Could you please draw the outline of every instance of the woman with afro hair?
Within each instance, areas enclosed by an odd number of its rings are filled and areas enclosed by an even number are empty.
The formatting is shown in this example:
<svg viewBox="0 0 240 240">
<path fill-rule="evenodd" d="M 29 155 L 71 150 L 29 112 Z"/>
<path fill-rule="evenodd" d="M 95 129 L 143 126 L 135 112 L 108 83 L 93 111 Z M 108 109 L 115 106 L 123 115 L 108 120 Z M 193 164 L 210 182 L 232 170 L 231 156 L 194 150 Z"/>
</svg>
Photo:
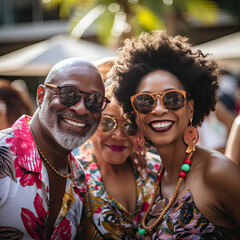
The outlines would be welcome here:
<svg viewBox="0 0 240 240">
<path fill-rule="evenodd" d="M 196 145 L 199 137 L 197 128 L 215 107 L 217 101 L 216 94 L 218 87 L 218 78 L 219 70 L 216 64 L 199 50 L 194 49 L 185 37 L 180 36 L 170 37 L 163 31 L 155 31 L 151 33 L 142 33 L 139 37 L 125 40 L 124 45 L 118 51 L 118 56 L 110 77 L 116 80 L 114 94 L 123 107 L 126 114 L 135 115 L 136 122 L 139 128 L 139 139 L 141 139 L 141 134 L 153 144 L 161 158 L 162 162 L 152 199 L 141 221 L 136 238 L 141 239 L 237 239 L 237 230 L 240 226 L 240 168 L 221 153 Z"/>
</svg>

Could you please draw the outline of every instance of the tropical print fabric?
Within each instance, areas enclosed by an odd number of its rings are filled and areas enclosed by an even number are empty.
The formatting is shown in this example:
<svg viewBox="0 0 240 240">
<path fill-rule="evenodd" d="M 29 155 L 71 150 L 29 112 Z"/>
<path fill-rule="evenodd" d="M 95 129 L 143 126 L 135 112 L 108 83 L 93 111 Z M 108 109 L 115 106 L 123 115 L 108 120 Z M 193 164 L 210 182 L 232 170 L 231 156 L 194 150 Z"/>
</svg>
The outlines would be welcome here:
<svg viewBox="0 0 240 240">
<path fill-rule="evenodd" d="M 15 228 L 16 234 L 22 233 L 23 239 L 43 239 L 45 225 L 47 221 L 49 213 L 49 181 L 47 171 L 41 160 L 40 156 L 31 134 L 28 124 L 32 118 L 23 115 L 11 128 L 4 130 L 0 132 L 0 217 L 0 228 L 5 225 L 6 229 Z M 60 212 L 55 223 L 52 234 L 51 239 L 74 239 L 81 220 L 83 201 L 86 191 L 85 175 L 81 166 L 74 156 L 70 154 L 70 160 L 73 171 L 71 176 L 66 181 L 65 193 Z"/>
<path fill-rule="evenodd" d="M 85 144 L 84 148 L 90 148 L 85 151 L 81 149 L 81 153 L 85 152 L 89 156 L 81 155 L 79 158 L 85 170 L 87 180 L 88 194 L 86 206 L 82 224 L 83 233 L 77 238 L 80 239 L 90 240 L 105 239 L 123 240 L 136 239 L 135 236 L 140 219 L 148 207 L 151 197 L 150 193 L 152 193 L 154 188 L 160 163 L 159 156 L 149 153 L 146 155 L 147 166 L 145 174 L 141 174 L 137 171 L 133 169 L 137 188 L 137 204 L 135 213 L 129 214 L 123 206 L 108 194 L 104 186 L 101 175 L 97 165 L 96 160 L 90 145 Z"/>
<path fill-rule="evenodd" d="M 172 208 L 167 212 L 157 232 L 152 235 L 152 239 L 157 240 L 159 239 L 164 240 L 174 239 L 197 240 L 224 240 L 231 239 L 230 233 L 225 229 L 218 227 L 214 225 L 205 218 L 203 214 L 199 211 L 194 202 L 190 190 L 188 190 L 186 194 L 174 204 Z M 155 205 L 159 204 L 163 200 L 159 194 Z M 153 204 L 153 210 L 155 207 Z M 149 216 L 151 217 L 151 211 Z M 154 215 L 153 211 L 152 215 Z"/>
</svg>

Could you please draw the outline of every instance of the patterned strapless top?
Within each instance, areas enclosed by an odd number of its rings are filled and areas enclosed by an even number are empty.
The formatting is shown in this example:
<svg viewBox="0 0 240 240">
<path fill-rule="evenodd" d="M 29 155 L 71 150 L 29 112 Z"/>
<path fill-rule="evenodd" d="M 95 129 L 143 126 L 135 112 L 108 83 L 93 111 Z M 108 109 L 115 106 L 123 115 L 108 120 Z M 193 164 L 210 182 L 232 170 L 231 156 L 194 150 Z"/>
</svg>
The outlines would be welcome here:
<svg viewBox="0 0 240 240">
<path fill-rule="evenodd" d="M 197 240 L 226 240 L 231 239 L 231 235 L 230 231 L 224 228 L 214 225 L 206 219 L 206 217 L 199 211 L 194 202 L 191 192 L 188 190 L 186 194 L 174 204 L 172 208 L 168 211 L 163 220 L 157 232 L 152 235 L 152 239 L 155 240 L 183 239 L 188 240 L 192 239 Z M 160 193 L 156 200 L 156 204 L 152 207 L 153 211 L 150 212 L 150 215 L 154 213 L 154 207 L 155 209 L 159 208 L 159 205 L 166 205 L 161 202 L 161 198 Z"/>
</svg>

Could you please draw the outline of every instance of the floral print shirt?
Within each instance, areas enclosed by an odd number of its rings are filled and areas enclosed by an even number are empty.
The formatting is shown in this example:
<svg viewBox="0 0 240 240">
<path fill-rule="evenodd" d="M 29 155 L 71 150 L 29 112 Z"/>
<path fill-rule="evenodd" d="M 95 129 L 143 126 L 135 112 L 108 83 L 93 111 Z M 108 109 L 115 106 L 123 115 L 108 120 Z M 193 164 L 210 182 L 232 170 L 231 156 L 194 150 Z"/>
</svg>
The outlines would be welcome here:
<svg viewBox="0 0 240 240">
<path fill-rule="evenodd" d="M 23 115 L 19 120 L 15 122 L 12 128 L 6 129 L 0 132 L 0 228 L 4 227 L 12 227 L 16 229 L 16 233 L 19 232 L 23 235 L 23 239 L 44 239 L 43 235 L 45 224 L 48 218 L 49 212 L 49 203 L 50 199 L 49 192 L 49 181 L 47 171 L 42 162 L 36 146 L 31 134 L 28 124 L 32 118 Z M 53 229 L 51 239 L 74 239 L 81 220 L 83 205 L 83 200 L 86 190 L 85 176 L 84 171 L 79 163 L 71 153 L 70 158 L 73 171 L 71 177 L 67 178 L 64 197 L 61 208 Z"/>
<path fill-rule="evenodd" d="M 112 239 L 116 240 L 125 239 L 123 240 L 135 239 L 135 235 L 141 218 L 149 205 L 151 197 L 151 193 L 153 193 L 158 171 L 160 164 L 160 160 L 159 156 L 148 152 L 146 158 L 147 163 L 146 174 L 140 174 L 137 170 L 133 170 L 137 188 L 137 201 L 136 210 L 133 214 L 129 214 L 123 205 L 118 202 L 108 194 L 104 186 L 100 172 L 98 168 L 94 154 L 92 152 L 91 156 L 87 156 L 82 154 L 79 158 L 85 170 L 87 180 L 88 192 L 88 198 L 86 211 L 83 218 L 83 227 L 84 234 L 80 235 L 78 239 L 94 240 L 107 239 Z"/>
</svg>

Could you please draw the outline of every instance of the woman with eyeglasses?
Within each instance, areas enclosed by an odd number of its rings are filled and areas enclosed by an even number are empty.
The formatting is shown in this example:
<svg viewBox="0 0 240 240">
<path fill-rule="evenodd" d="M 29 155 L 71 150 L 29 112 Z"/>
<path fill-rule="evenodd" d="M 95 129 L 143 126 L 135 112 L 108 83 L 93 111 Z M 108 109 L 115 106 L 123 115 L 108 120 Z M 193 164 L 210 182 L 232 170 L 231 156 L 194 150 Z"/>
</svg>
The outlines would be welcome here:
<svg viewBox="0 0 240 240">
<path fill-rule="evenodd" d="M 192 48 L 187 39 L 181 36 L 171 37 L 161 30 L 150 33 L 143 33 L 137 38 L 126 40 L 123 46 L 118 52 L 117 60 L 110 76 L 117 81 L 114 93 L 118 100 L 123 106 L 125 114 L 135 112 L 137 125 L 144 136 L 152 142 L 161 158 L 162 163 L 159 171 L 155 190 L 148 193 L 154 195 L 146 212 L 140 222 L 137 239 L 237 239 L 236 232 L 240 225 L 240 168 L 220 153 L 196 145 L 199 137 L 197 129 L 211 110 L 214 110 L 216 102 L 216 91 L 218 87 L 218 68 L 216 64 L 200 51 Z"/>
<path fill-rule="evenodd" d="M 144 211 L 148 206 L 151 196 L 149 192 L 153 191 L 157 176 L 157 172 L 160 165 L 159 156 L 149 153 L 145 155 L 141 152 L 137 154 L 135 149 L 142 150 L 143 145 L 136 145 L 135 141 L 138 135 L 138 130 L 135 122 L 123 115 L 119 105 L 112 95 L 112 83 L 109 79 L 106 83 L 106 89 L 105 96 L 111 101 L 103 112 L 101 121 L 97 131 L 80 149 L 81 156 L 78 157 L 86 172 L 88 191 L 88 197 L 86 203 L 86 211 L 82 223 L 80 233 L 77 239 L 84 239 L 88 240 L 93 239 L 129 239 L 134 239 L 137 231 L 140 220 L 140 213 Z M 146 163 L 145 172 L 139 172 L 134 166 L 133 160 L 141 161 L 141 157 Z"/>
</svg>

